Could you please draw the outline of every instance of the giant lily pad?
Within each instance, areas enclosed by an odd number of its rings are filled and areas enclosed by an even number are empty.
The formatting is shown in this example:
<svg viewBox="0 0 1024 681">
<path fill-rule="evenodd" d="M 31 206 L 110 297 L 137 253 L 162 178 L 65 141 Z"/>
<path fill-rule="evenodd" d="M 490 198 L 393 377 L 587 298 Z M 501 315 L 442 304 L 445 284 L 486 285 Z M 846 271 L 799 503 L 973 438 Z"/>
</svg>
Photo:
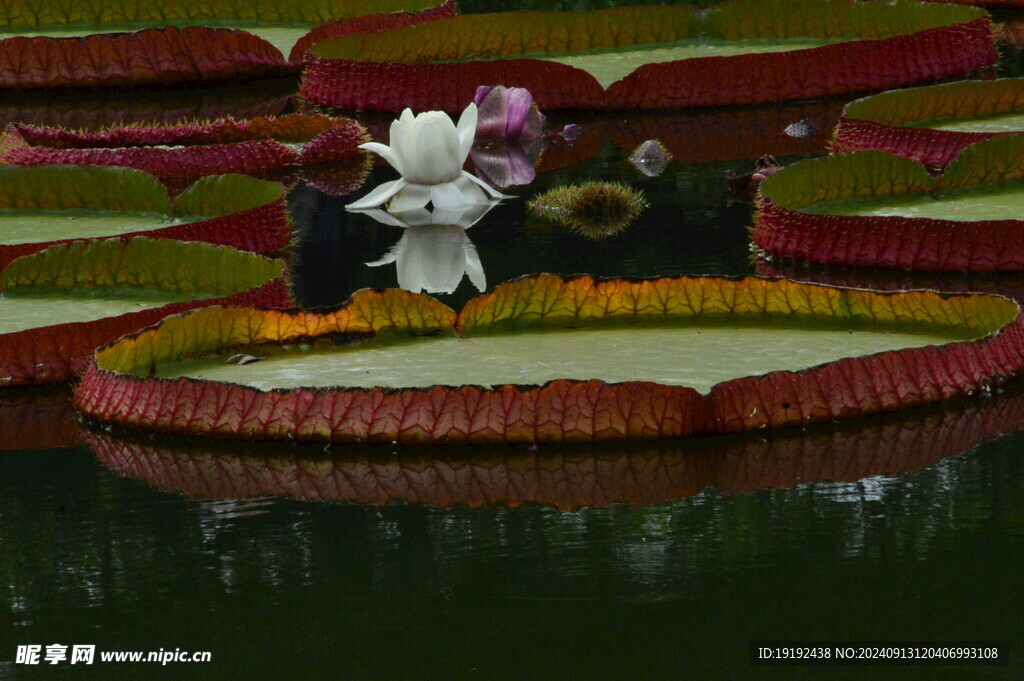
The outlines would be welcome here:
<svg viewBox="0 0 1024 681">
<path fill-rule="evenodd" d="M 269 254 L 279 251 L 291 242 L 291 231 L 284 205 L 283 188 L 280 184 L 239 175 L 212 176 L 199 180 L 172 203 L 164 186 L 153 176 L 130 168 L 86 168 L 70 166 L 29 167 L 0 166 L 0 268 L 17 258 L 69 240 L 146 236 L 188 241 L 202 241 L 230 246 L 241 250 Z"/>
<path fill-rule="evenodd" d="M 165 316 L 206 305 L 243 304 L 281 307 L 291 302 L 287 286 L 281 278 L 283 263 L 227 247 L 144 238 L 80 241 L 55 246 L 17 260 L 0 270 L 0 388 L 67 381 L 95 347 L 160 320 Z"/>
<path fill-rule="evenodd" d="M 756 245 L 771 255 L 820 264 L 840 266 L 950 271 L 1024 271 L 1024 221 L 1015 219 L 1024 203 L 1024 136 L 1014 135 L 979 142 L 961 153 L 938 180 L 933 178 L 921 163 L 871 150 L 800 162 L 772 176 L 763 183 L 752 237 Z"/>
<path fill-rule="evenodd" d="M 115 125 L 162 124 L 169 125 L 188 120 L 212 120 L 229 117 L 244 119 L 281 114 L 290 104 L 289 92 L 294 86 L 294 80 L 289 77 L 274 81 L 262 81 L 252 84 L 197 90 L 146 92 L 131 92 L 129 96 L 106 93 L 98 97 L 85 97 L 79 92 L 44 92 L 23 93 L 0 104 L 0 126 L 16 123 L 81 130 L 99 131 Z"/>
<path fill-rule="evenodd" d="M 72 39 L 103 37 L 92 34 L 168 27 L 198 29 L 245 29 L 245 31 L 218 31 L 209 39 L 225 42 L 231 33 L 247 36 L 246 43 L 250 50 L 258 40 L 262 51 L 275 58 L 275 66 L 283 71 L 293 71 L 300 65 L 308 48 L 320 40 L 350 33 L 411 25 L 456 13 L 454 3 L 450 0 L 438 6 L 429 0 L 329 0 L 311 3 L 248 2 L 244 4 L 224 2 L 201 3 L 179 3 L 161 6 L 151 2 L 55 2 L 51 0 L 13 0 L 0 7 L 0 39 L 29 38 Z M 30 51 L 44 49 L 44 42 L 31 43 L 9 43 L 5 49 Z M 0 40 L 0 55 L 5 50 L 4 40 Z M 290 55 L 286 65 L 283 55 Z M 173 72 L 167 72 L 174 81 Z"/>
<path fill-rule="evenodd" d="M 371 140 L 365 129 L 355 120 L 319 115 L 292 114 L 279 117 L 262 117 L 246 121 L 225 120 L 150 126 L 119 126 L 100 132 L 87 132 L 15 124 L 9 125 L 0 141 L 0 162 L 23 166 L 62 164 L 88 166 L 126 166 L 142 170 L 162 179 L 171 180 L 226 173 L 258 174 L 279 171 L 297 166 L 333 162 L 361 154 L 358 145 Z"/>
<path fill-rule="evenodd" d="M 0 89 L 83 88 L 117 87 L 263 77 L 287 74 L 295 70 L 272 44 L 247 32 L 203 27 L 172 28 L 142 30 L 134 33 L 114 33 L 62 38 L 17 36 L 0 40 Z"/>
<path fill-rule="evenodd" d="M 457 11 L 455 0 L 447 0 L 435 6 L 428 6 L 425 0 L 417 6 L 418 11 L 408 11 L 409 8 L 403 8 L 404 11 L 379 9 L 380 13 L 328 21 L 323 23 L 296 40 L 289 53 L 289 60 L 294 63 L 301 63 L 314 45 L 322 41 L 341 37 L 348 34 L 369 32 L 404 27 L 455 15 Z M 407 6 L 413 4 L 406 1 Z"/>
<path fill-rule="evenodd" d="M 765 438 L 753 434 L 727 438 L 702 438 L 665 445 L 602 446 L 590 448 L 548 446 L 537 452 L 520 449 L 409 448 L 382 456 L 378 448 L 354 447 L 324 451 L 322 445 L 212 442 L 188 438 L 155 440 L 123 431 L 83 429 L 83 435 L 100 461 L 112 469 L 161 489 L 202 498 L 290 497 L 308 501 L 339 501 L 384 505 L 395 500 L 444 507 L 461 504 L 475 507 L 498 504 L 516 507 L 526 503 L 547 503 L 559 508 L 604 507 L 615 503 L 650 504 L 692 496 L 712 487 L 725 494 L 747 494 L 762 489 L 782 489 L 809 482 L 852 482 L 868 477 L 912 472 L 959 454 L 1024 424 L 1024 400 L 1019 392 L 839 424 L 818 425 Z"/>
<path fill-rule="evenodd" d="M 1014 302 L 993 296 L 945 296 L 932 292 L 885 294 L 753 278 L 689 277 L 628 281 L 540 275 L 511 282 L 469 302 L 459 315 L 430 297 L 398 290 L 360 292 L 338 309 L 315 311 L 274 311 L 213 308 L 174 318 L 100 349 L 76 391 L 76 406 L 92 418 L 144 429 L 229 438 L 419 443 L 495 443 L 654 439 L 716 434 L 853 417 L 936 402 L 1007 381 L 1024 370 L 1024 323 Z M 732 360 L 714 361 L 727 349 L 736 355 L 761 354 L 759 366 L 746 359 L 742 370 L 764 375 L 738 377 Z M 241 367 L 225 367 L 224 359 L 239 352 L 266 359 Z M 686 386 L 702 379 L 705 394 Z M 504 356 L 518 351 L 518 362 Z"/>
<path fill-rule="evenodd" d="M 544 108 L 650 109 L 745 104 L 815 97 L 882 88 L 954 76 L 995 62 L 990 23 L 985 12 L 973 8 L 912 3 L 862 3 L 845 0 L 740 0 L 701 12 L 691 7 L 628 7 L 588 12 L 518 12 L 484 15 L 463 15 L 379 33 L 348 35 L 313 47 L 300 94 L 311 103 L 341 108 L 398 111 L 404 108 L 460 110 L 483 82 L 527 87 Z"/>
<path fill-rule="evenodd" d="M 833 151 L 839 153 L 867 149 L 874 149 L 908 157 L 935 168 L 945 167 L 970 145 L 996 136 L 1024 132 L 1024 78 L 1013 78 L 990 81 L 966 81 L 913 89 L 892 91 L 858 100 L 847 105 L 836 129 L 833 144 Z"/>
</svg>

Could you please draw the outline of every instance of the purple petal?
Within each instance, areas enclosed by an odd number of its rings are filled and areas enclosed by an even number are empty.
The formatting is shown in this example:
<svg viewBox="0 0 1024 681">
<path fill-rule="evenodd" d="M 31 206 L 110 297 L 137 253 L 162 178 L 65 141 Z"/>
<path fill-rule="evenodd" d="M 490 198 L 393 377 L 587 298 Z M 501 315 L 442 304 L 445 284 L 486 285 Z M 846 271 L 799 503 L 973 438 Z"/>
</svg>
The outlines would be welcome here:
<svg viewBox="0 0 1024 681">
<path fill-rule="evenodd" d="M 476 134 L 477 138 L 501 139 L 505 137 L 508 114 L 508 90 L 502 86 L 498 86 L 489 89 L 488 93 L 478 104 L 478 116 Z M 477 89 L 478 94 L 486 86 Z"/>
<path fill-rule="evenodd" d="M 494 87 L 482 85 L 477 88 L 474 96 L 473 101 L 479 108 L 487 95 Z"/>
<path fill-rule="evenodd" d="M 504 137 L 509 140 L 516 140 L 521 139 L 533 102 L 532 94 L 524 88 L 508 88 L 507 121 Z"/>
</svg>

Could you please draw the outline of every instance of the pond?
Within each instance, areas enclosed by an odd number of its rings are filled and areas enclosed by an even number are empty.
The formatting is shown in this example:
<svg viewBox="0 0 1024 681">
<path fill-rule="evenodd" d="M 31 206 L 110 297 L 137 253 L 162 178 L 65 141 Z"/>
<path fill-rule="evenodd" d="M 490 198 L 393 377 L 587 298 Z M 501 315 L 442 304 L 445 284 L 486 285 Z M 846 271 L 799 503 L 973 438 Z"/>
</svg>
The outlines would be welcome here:
<svg viewBox="0 0 1024 681">
<path fill-rule="evenodd" d="M 0 679 L 482 679 L 1012 679 L 1024 677 L 1024 590 L 1019 589 L 1024 533 L 1024 388 L 1013 386 L 941 406 L 814 427 L 654 444 L 456 448 L 234 445 L 89 427 L 76 420 L 65 388 L 0 392 Z M 777 274 L 849 285 L 978 289 L 1019 296 L 1020 278 L 819 270 L 756 258 L 750 247 L 751 204 L 729 187 L 727 172 L 744 175 L 762 154 L 775 154 L 781 164 L 821 154 L 846 99 L 715 111 L 598 115 L 565 112 L 549 115 L 550 128 L 581 124 L 578 140 L 549 139 L 531 183 L 501 190 L 511 196 L 468 227 L 420 236 L 343 208 L 396 173 L 376 164 L 359 189 L 338 195 L 309 180 L 290 189 L 287 207 L 297 226 L 291 284 L 303 307 L 337 305 L 361 287 L 423 287 L 455 310 L 488 287 L 534 272 L 620 276 Z M 1010 644 L 1009 667 L 750 667 L 751 642 L 784 641 L 966 641 Z M 623 182 L 642 191 L 648 205 L 635 221 L 608 234 L 569 229 L 528 210 L 525 201 L 557 186 L 596 179 Z M 116 104 L 103 115 L 124 118 L 206 109 L 277 113 L 290 110 L 295 81 L 282 80 L 265 92 L 253 87 L 201 93 L 174 92 Z M 95 644 L 98 651 L 211 651 L 211 663 L 16 666 L 16 645 Z M 67 122 L 94 116 L 100 105 L 69 99 L 49 103 L 27 97 L 3 103 L 0 115 Z M 661 138 L 676 155 L 661 174 L 648 177 L 627 160 L 638 143 Z M 476 172 L 501 170 L 501 149 L 477 148 Z M 1007 44 L 1001 72 L 1017 76 L 1024 60 Z M 377 134 L 391 118 L 366 118 Z M 783 132 L 796 123 L 803 136 Z"/>
</svg>

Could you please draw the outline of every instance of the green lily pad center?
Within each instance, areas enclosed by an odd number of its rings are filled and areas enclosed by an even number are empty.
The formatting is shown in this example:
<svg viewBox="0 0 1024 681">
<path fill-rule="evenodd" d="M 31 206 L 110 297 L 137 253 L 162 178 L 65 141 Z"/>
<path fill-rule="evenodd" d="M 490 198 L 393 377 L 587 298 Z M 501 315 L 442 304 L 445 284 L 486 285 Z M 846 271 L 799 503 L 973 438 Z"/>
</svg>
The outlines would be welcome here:
<svg viewBox="0 0 1024 681">
<path fill-rule="evenodd" d="M 76 210 L 54 211 L 12 211 L 0 211 L 0 245 L 10 245 L 71 239 L 106 237 L 156 229 L 193 222 L 203 219 L 199 217 L 173 219 L 161 214 L 114 211 L 92 211 Z"/>
<path fill-rule="evenodd" d="M 955 189 L 937 194 L 923 193 L 894 195 L 822 202 L 803 208 L 803 212 L 818 214 L 856 216 L 894 216 L 966 221 L 1016 219 L 1024 213 L 1024 182 L 1016 181 Z"/>
<path fill-rule="evenodd" d="M 958 132 L 993 133 L 1019 132 L 1024 131 L 1024 111 L 1012 111 L 974 118 L 946 118 L 920 121 L 906 125 L 912 128 L 922 128 Z"/>
<path fill-rule="evenodd" d="M 521 56 L 566 64 L 590 73 L 606 89 L 614 82 L 622 79 L 643 65 L 703 57 L 728 57 L 751 54 L 762 54 L 816 48 L 835 41 L 795 38 L 779 40 L 743 40 L 739 41 L 705 40 L 684 40 L 669 44 L 623 50 L 604 50 L 581 53 L 570 53 L 558 55 L 538 54 L 529 54 Z"/>
<path fill-rule="evenodd" d="M 592 329 L 481 335 L 463 339 L 449 336 L 406 343 L 383 343 L 377 340 L 329 348 L 252 349 L 252 356 L 267 355 L 260 361 L 240 364 L 224 355 L 162 365 L 156 375 L 166 378 L 188 377 L 242 384 L 263 390 L 337 386 L 356 388 L 424 388 L 436 385 L 480 385 L 485 387 L 542 384 L 561 378 L 580 380 L 599 379 L 609 383 L 640 381 L 689 386 L 705 394 L 718 382 L 780 370 L 798 370 L 846 357 L 941 343 L 970 336 L 924 332 L 846 328 L 725 327 L 699 325 L 695 327 Z"/>
<path fill-rule="evenodd" d="M 208 296 L 178 294 L 171 292 L 147 290 L 97 289 L 39 290 L 18 289 L 0 292 L 0 334 L 12 333 L 38 327 L 80 322 L 91 322 L 98 319 L 160 307 L 171 303 L 203 298 Z"/>
</svg>

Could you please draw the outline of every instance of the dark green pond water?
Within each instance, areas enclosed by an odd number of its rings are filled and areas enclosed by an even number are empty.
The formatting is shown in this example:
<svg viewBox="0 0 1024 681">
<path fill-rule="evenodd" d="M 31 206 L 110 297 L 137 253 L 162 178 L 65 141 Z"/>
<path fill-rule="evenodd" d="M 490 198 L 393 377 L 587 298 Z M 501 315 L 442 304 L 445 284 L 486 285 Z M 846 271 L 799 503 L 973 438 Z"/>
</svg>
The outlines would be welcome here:
<svg viewBox="0 0 1024 681">
<path fill-rule="evenodd" d="M 598 448 L 418 449 L 231 446 L 85 430 L 76 425 L 61 390 L 0 395 L 0 675 L 0 679 L 244 679 L 489 680 L 536 679 L 1018 679 L 1024 677 L 1024 502 L 1024 391 L 1017 388 L 948 406 L 824 427 L 660 445 L 621 445 Z M 535 271 L 631 276 L 774 273 L 854 285 L 991 290 L 1019 296 L 1022 280 L 813 270 L 751 259 L 747 234 L 750 204 L 731 200 L 724 174 L 749 172 L 757 156 L 772 151 L 785 163 L 821 152 L 842 101 L 746 110 L 626 117 L 552 116 L 553 127 L 581 121 L 585 134 L 573 144 L 552 142 L 533 181 L 455 239 L 399 244 L 404 231 L 345 211 L 343 206 L 395 174 L 376 167 L 360 191 L 335 197 L 301 183 L 288 196 L 299 234 L 293 283 L 304 305 L 337 304 L 359 288 L 396 286 L 397 264 L 366 265 L 388 254 L 428 263 L 429 281 L 458 284 L 439 298 L 457 308 L 478 291 L 468 277 L 457 278 L 461 255 L 474 250 L 489 286 Z M 748 644 L 756 640 L 832 641 L 996 641 L 1010 644 L 1009 667 L 909 667 L 755 668 L 748 665 Z M 620 180 L 644 191 L 650 207 L 625 230 L 596 241 L 527 213 L 524 200 L 558 185 L 594 179 Z M 203 111 L 286 111 L 289 83 L 272 92 L 184 93 L 120 102 L 111 110 L 74 100 L 4 102 L 4 117 L 59 122 L 93 120 L 99 115 L 130 120 L 202 102 Z M 15 665 L 17 645 L 93 644 L 100 651 L 210 650 L 212 663 Z M 654 136 L 670 142 L 678 158 L 657 178 L 643 175 L 625 160 L 636 144 Z M 804 119 L 819 131 L 808 141 L 788 137 L 781 130 Z M 1023 63 L 1007 46 L 1006 74 Z"/>
</svg>

